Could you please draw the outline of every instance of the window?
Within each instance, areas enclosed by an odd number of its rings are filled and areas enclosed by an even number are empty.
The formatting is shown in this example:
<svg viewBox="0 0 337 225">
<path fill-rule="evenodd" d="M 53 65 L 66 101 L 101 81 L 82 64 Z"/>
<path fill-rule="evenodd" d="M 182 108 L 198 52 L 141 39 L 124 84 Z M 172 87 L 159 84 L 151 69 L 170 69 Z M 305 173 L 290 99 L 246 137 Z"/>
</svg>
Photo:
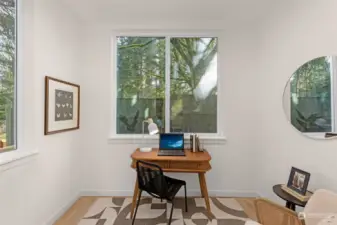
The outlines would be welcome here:
<svg viewBox="0 0 337 225">
<path fill-rule="evenodd" d="M 305 133 L 336 132 L 335 117 L 334 91 L 335 91 L 337 62 L 335 56 L 328 56 L 316 58 L 302 65 L 293 75 L 290 81 L 291 105 L 291 123 L 300 131 Z"/>
<path fill-rule="evenodd" d="M 0 5 L 0 152 L 15 149 L 16 145 L 16 115 L 15 111 L 16 103 L 15 95 L 16 59 L 16 2 L 13 0 L 1 0 Z"/>
<path fill-rule="evenodd" d="M 116 67 L 117 89 L 116 130 L 117 134 L 142 134 L 142 120 L 152 118 L 162 132 L 174 132 L 217 133 L 217 38 L 213 37 L 149 37 L 121 36 L 117 39 L 117 58 Z"/>
</svg>

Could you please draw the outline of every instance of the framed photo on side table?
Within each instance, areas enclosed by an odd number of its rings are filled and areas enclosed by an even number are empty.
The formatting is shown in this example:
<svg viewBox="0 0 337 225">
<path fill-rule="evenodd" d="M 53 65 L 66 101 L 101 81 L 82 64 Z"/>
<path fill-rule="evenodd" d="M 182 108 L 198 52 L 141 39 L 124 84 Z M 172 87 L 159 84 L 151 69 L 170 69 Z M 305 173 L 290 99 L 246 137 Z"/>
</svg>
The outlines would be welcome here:
<svg viewBox="0 0 337 225">
<path fill-rule="evenodd" d="M 294 167 L 292 167 L 291 170 L 287 185 L 287 187 L 291 189 L 304 196 L 306 195 L 308 185 L 310 177 L 310 173 L 307 172 Z"/>
<path fill-rule="evenodd" d="M 44 134 L 46 135 L 58 133 L 66 131 L 74 130 L 79 129 L 80 113 L 80 86 L 76 84 L 71 83 L 47 76 L 45 78 L 45 119 Z"/>
</svg>

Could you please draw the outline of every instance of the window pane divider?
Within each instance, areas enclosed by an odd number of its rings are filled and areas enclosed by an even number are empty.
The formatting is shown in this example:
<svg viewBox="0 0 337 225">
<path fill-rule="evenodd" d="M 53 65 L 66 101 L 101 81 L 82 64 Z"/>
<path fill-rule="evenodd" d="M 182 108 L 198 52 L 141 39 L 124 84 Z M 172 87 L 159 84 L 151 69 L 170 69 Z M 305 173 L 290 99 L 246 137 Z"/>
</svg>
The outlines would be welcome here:
<svg viewBox="0 0 337 225">
<path fill-rule="evenodd" d="M 170 72 L 171 57 L 170 40 L 170 36 L 166 36 L 165 39 L 165 133 L 169 133 L 170 131 L 170 87 Z"/>
</svg>

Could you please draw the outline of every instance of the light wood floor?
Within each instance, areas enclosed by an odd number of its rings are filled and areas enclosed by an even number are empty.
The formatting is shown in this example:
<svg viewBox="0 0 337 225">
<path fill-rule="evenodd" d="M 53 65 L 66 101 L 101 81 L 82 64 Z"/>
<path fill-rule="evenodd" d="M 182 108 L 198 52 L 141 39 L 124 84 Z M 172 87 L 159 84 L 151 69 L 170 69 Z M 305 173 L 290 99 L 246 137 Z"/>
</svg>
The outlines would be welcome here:
<svg viewBox="0 0 337 225">
<path fill-rule="evenodd" d="M 83 217 L 88 210 L 89 208 L 97 198 L 102 198 L 100 197 L 80 197 L 74 204 L 54 225 L 76 225 Z M 254 203 L 254 198 L 236 198 L 236 199 L 242 206 L 245 212 L 251 219 L 256 220 L 256 217 Z"/>
</svg>

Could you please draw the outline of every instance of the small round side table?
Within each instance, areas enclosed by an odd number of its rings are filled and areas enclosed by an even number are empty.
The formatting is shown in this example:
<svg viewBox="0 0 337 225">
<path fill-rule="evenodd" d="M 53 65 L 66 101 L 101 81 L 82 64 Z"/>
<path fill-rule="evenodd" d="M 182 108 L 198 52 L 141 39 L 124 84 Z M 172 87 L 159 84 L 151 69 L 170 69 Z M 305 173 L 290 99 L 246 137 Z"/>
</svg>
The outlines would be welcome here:
<svg viewBox="0 0 337 225">
<path fill-rule="evenodd" d="M 286 208 L 288 208 L 294 211 L 296 210 L 296 205 L 298 206 L 305 207 L 305 206 L 307 202 L 303 202 L 291 195 L 285 191 L 280 187 L 283 185 L 279 184 L 276 184 L 278 185 L 274 185 L 273 188 L 274 193 L 281 198 L 286 201 Z"/>
</svg>

